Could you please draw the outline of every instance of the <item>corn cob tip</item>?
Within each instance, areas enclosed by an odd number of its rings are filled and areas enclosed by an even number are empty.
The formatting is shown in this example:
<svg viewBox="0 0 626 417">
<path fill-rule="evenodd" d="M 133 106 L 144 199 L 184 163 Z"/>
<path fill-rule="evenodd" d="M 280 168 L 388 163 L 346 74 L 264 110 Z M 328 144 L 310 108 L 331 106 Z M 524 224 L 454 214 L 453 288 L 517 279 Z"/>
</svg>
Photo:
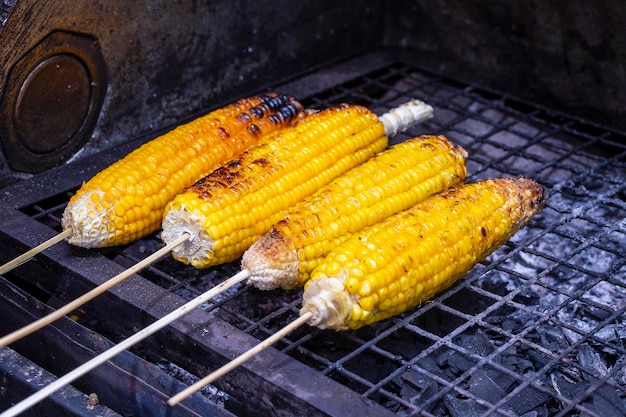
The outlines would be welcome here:
<svg viewBox="0 0 626 417">
<path fill-rule="evenodd" d="M 545 191 L 542 186 L 532 179 L 525 177 L 521 177 L 516 179 L 502 179 L 499 181 L 503 184 L 509 184 L 509 186 L 514 187 L 518 190 L 517 194 L 522 206 L 521 214 L 518 220 L 514 223 L 513 228 L 518 230 L 525 226 L 531 219 L 535 215 L 545 206 L 546 198 Z"/>
<path fill-rule="evenodd" d="M 102 221 L 104 209 L 98 211 L 94 206 L 93 201 L 103 199 L 104 192 L 97 190 L 84 193 L 79 196 L 72 202 L 67 205 L 62 216 L 61 223 L 63 230 L 72 230 L 72 235 L 66 240 L 71 244 L 87 248 L 95 248 L 101 245 L 102 236 L 106 236 L 108 232 L 106 222 Z"/>
<path fill-rule="evenodd" d="M 182 207 L 171 208 L 166 209 L 166 213 L 163 219 L 161 237 L 163 241 L 167 243 L 176 240 L 185 234 L 189 234 L 189 238 L 181 244 L 175 247 L 172 251 L 172 256 L 177 260 L 185 264 L 194 266 L 203 264 L 208 259 L 212 258 L 214 253 L 214 241 L 210 235 L 202 226 L 202 217 L 196 215 Z"/>
<path fill-rule="evenodd" d="M 311 313 L 311 317 L 307 322 L 310 326 L 314 326 L 321 329 L 348 330 L 349 328 L 346 324 L 349 320 L 352 307 L 352 302 L 349 297 L 344 284 L 347 273 L 343 271 L 336 277 L 330 277 L 326 279 L 312 281 L 303 294 L 303 306 L 300 311 L 300 315 L 307 313 Z"/>
<path fill-rule="evenodd" d="M 411 127 L 427 120 L 434 116 L 434 111 L 431 106 L 419 100 L 414 99 L 393 109 L 379 117 L 385 128 L 385 134 L 390 137 L 405 131 Z"/>
<path fill-rule="evenodd" d="M 273 227 L 269 231 L 253 244 L 244 253 L 242 259 L 242 269 L 246 270 L 249 274 L 247 284 L 261 290 L 272 290 L 280 287 L 287 288 L 294 287 L 298 281 L 300 262 L 297 251 L 289 247 L 290 240 L 283 235 L 280 231 Z"/>
</svg>

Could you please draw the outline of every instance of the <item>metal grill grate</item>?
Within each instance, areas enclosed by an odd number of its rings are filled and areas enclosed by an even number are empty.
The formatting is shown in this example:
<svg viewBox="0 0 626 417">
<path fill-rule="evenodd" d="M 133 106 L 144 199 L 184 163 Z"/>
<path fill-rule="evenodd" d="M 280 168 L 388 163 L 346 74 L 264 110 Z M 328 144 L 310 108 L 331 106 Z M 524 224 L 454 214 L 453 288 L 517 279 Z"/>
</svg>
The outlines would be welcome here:
<svg viewBox="0 0 626 417">
<path fill-rule="evenodd" d="M 435 107 L 435 119 L 394 139 L 398 141 L 421 133 L 443 134 L 468 150 L 468 180 L 505 176 L 528 175 L 547 188 L 548 206 L 525 228 L 449 290 L 415 310 L 357 331 L 340 333 L 301 327 L 274 347 L 365 398 L 399 415 L 442 416 L 516 415 L 537 416 L 588 415 L 602 417 L 626 414 L 626 316 L 626 137 L 477 87 L 446 79 L 404 63 L 394 63 L 306 98 L 303 104 L 322 107 L 345 101 L 364 104 L 379 114 L 411 98 L 422 99 Z M 261 340 L 298 316 L 301 290 L 262 292 L 240 285 L 207 305 L 206 311 Z M 236 263 L 209 270 L 196 270 L 166 258 L 139 275 L 188 301 L 238 270 Z M 102 254 L 123 266 L 131 265 L 162 246 L 156 235 L 125 247 L 102 250 Z M 21 209 L 24 213 L 59 231 L 59 217 L 68 196 L 61 194 Z M 130 335 L 118 329 L 109 337 L 119 340 Z M 103 319 L 94 330 L 108 333 Z M 136 354 L 151 356 L 138 348 Z"/>
</svg>

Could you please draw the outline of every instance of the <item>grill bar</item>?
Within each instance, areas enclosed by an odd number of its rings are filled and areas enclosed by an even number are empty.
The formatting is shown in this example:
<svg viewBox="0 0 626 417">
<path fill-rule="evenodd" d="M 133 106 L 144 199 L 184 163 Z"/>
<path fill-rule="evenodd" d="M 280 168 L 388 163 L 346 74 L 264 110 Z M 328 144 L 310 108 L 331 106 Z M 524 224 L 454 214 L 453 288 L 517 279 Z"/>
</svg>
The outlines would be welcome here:
<svg viewBox="0 0 626 417">
<path fill-rule="evenodd" d="M 394 142 L 423 133 L 442 134 L 467 149 L 469 180 L 500 176 L 529 175 L 547 188 L 547 206 L 535 220 L 452 288 L 414 311 L 356 331 L 339 333 L 301 327 L 245 365 L 216 382 L 215 386 L 193 396 L 190 401 L 215 401 L 215 391 L 224 399 L 217 407 L 241 416 L 257 412 L 320 415 L 342 415 L 349 411 L 367 415 L 457 416 L 464 415 L 572 415 L 608 416 L 626 414 L 626 373 L 622 368 L 626 357 L 626 258 L 623 252 L 626 242 L 626 136 L 495 92 L 423 71 L 414 63 L 378 53 L 362 56 L 279 86 L 311 107 L 326 106 L 345 101 L 360 103 L 379 114 L 413 97 L 435 106 L 435 119 L 394 138 Z M 187 385 L 251 347 L 298 316 L 301 290 L 262 292 L 239 285 L 127 352 L 140 361 L 158 363 L 163 372 Z M 238 271 L 237 263 L 199 271 L 165 258 L 76 312 L 77 324 L 116 343 Z M 99 157 L 80 161 L 7 189 L 0 222 L 2 261 L 60 231 L 59 217 L 72 190 L 82 181 L 149 137 L 144 137 Z M 156 234 L 124 247 L 90 251 L 59 244 L 5 277 L 37 299 L 54 307 L 74 298 L 163 246 Z M 118 404 L 105 404 L 118 413 Z"/>
</svg>

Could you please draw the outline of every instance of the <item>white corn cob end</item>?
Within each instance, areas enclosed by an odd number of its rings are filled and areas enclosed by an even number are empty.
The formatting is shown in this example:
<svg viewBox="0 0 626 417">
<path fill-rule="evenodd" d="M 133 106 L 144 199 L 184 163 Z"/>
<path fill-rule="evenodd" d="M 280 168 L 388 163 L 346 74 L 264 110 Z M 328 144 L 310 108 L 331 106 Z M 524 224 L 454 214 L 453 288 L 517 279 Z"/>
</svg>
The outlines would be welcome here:
<svg viewBox="0 0 626 417">
<path fill-rule="evenodd" d="M 401 132 L 403 132 L 409 128 L 430 119 L 434 116 L 434 111 L 431 106 L 419 100 L 414 99 L 393 109 L 379 117 L 385 128 L 386 135 L 390 137 L 394 136 Z"/>
</svg>

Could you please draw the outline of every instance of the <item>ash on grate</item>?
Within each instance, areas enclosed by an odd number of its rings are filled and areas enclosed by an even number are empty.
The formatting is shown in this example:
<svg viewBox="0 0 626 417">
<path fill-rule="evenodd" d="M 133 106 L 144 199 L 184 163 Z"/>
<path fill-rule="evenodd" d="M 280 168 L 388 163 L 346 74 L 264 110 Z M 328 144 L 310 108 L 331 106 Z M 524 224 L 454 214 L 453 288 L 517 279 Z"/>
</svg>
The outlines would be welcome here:
<svg viewBox="0 0 626 417">
<path fill-rule="evenodd" d="M 420 359 L 418 363 L 394 380 L 400 398 L 419 409 L 440 416 L 462 417 L 483 415 L 487 410 L 487 405 L 505 401 L 498 409 L 516 416 L 528 415 L 541 416 L 554 415 L 567 405 L 567 400 L 576 401 L 593 415 L 604 416 L 626 416 L 626 397 L 623 390 L 617 389 L 616 385 L 624 387 L 624 372 L 619 361 L 611 365 L 589 344 L 583 344 L 571 359 L 581 364 L 579 368 L 563 364 L 547 367 L 552 357 L 518 344 L 490 357 L 489 363 L 497 366 L 486 365 L 474 370 L 476 361 L 452 348 L 444 348 Z M 491 342 L 492 338 L 480 331 L 465 335 L 458 340 L 459 346 L 468 349 L 474 346 L 491 351 L 494 347 Z M 468 375 L 465 379 L 443 395 L 440 394 L 447 384 L 440 384 L 437 380 L 453 381 Z M 400 415 L 410 414 L 403 407 L 390 401 L 387 406 Z M 610 369 L 615 370 L 606 383 L 598 382 Z M 532 384 L 523 385 L 528 375 L 533 378 Z M 560 345 L 557 339 L 548 337 L 554 345 Z"/>
<path fill-rule="evenodd" d="M 182 368 L 171 362 L 162 359 L 156 362 L 156 365 L 167 374 L 189 386 L 198 381 L 199 378 Z M 220 406 L 225 407 L 230 400 L 231 402 L 231 397 L 226 393 L 211 385 L 207 385 L 200 390 L 200 393 L 206 397 L 212 402 Z"/>
<path fill-rule="evenodd" d="M 411 368 L 393 380 L 390 389 L 407 403 L 438 416 L 471 416 L 486 413 L 488 404 L 500 404 L 498 410 L 516 415 L 552 416 L 575 403 L 584 411 L 581 415 L 616 416 L 626 415 L 626 383 L 623 365 L 626 355 L 623 343 L 626 338 L 626 319 L 623 314 L 624 287 L 598 278 L 594 284 L 592 278 L 550 261 L 543 265 L 535 263 L 525 266 L 525 257 L 517 255 L 510 258 L 504 270 L 490 269 L 462 290 L 471 292 L 475 288 L 485 292 L 476 295 L 479 299 L 490 292 L 497 301 L 491 303 L 493 309 L 480 322 L 449 341 L 447 336 L 451 331 L 446 321 L 429 320 L 429 332 L 442 337 L 446 345 L 416 358 Z M 532 278 L 541 274 L 542 266 L 560 272 L 558 285 L 546 286 L 534 284 Z M 397 412 L 407 412 L 402 405 L 391 401 L 387 406 Z M 511 293 L 516 294 L 510 301 L 504 299 Z M 445 304 L 455 307 L 451 297 Z"/>
</svg>

